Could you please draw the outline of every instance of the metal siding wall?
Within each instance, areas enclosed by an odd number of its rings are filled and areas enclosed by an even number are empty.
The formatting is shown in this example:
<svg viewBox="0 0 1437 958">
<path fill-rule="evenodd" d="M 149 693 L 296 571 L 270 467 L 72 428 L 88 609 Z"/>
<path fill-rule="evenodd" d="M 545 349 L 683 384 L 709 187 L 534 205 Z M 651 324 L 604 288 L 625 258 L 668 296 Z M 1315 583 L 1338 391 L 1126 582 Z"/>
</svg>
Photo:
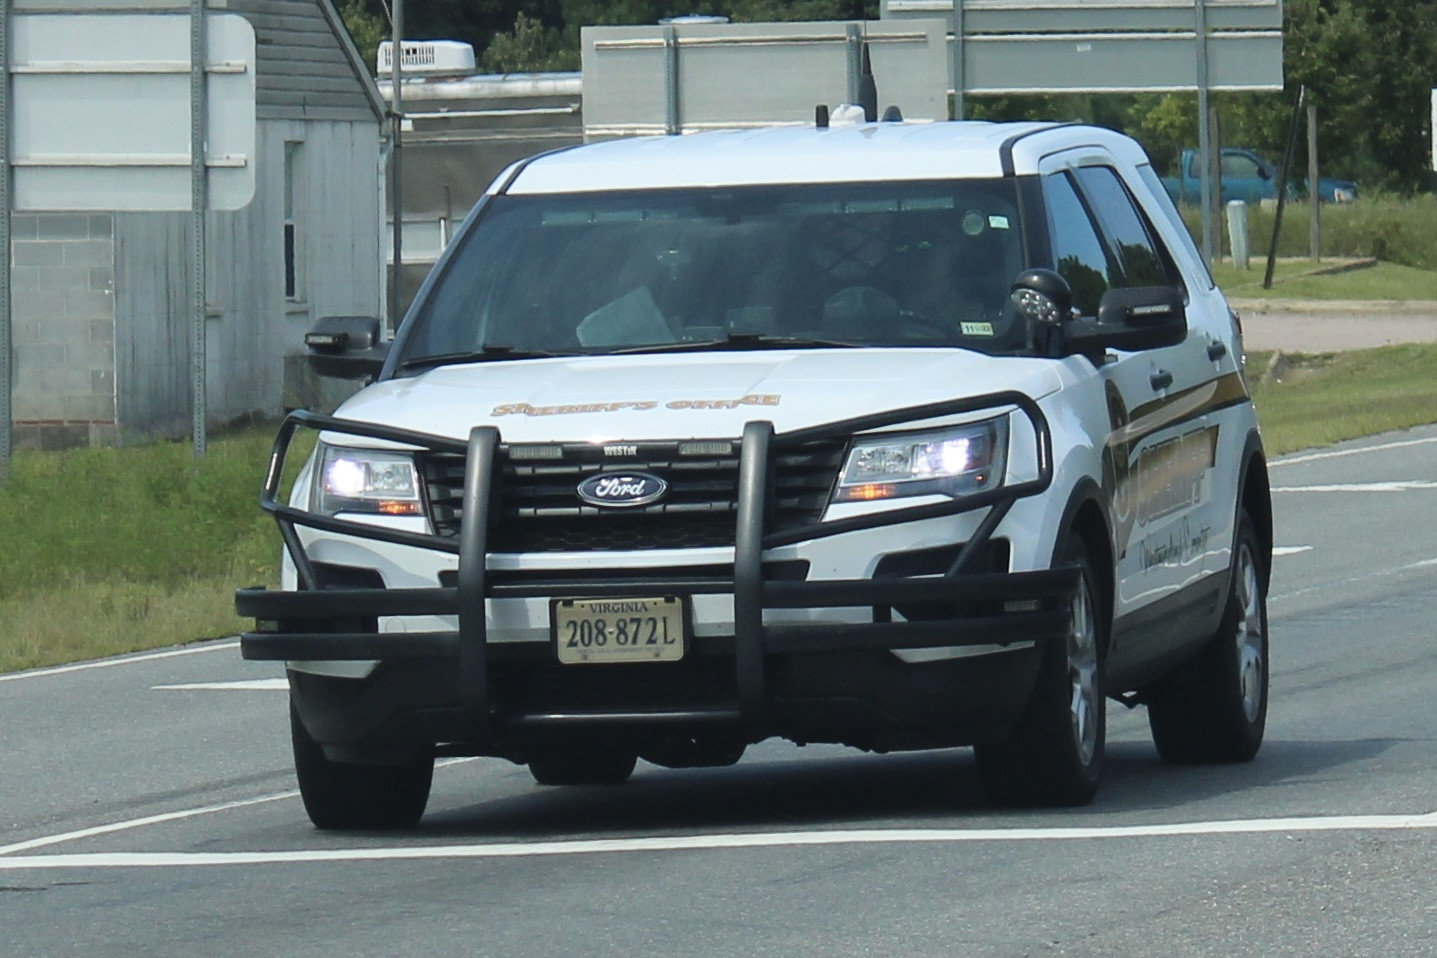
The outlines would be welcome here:
<svg viewBox="0 0 1437 958">
<path fill-rule="evenodd" d="M 379 139 L 376 123 L 261 121 L 257 133 L 258 178 L 255 201 L 235 213 L 209 214 L 209 364 L 208 409 L 212 425 L 250 414 L 278 415 L 292 397 L 285 396 L 287 357 L 303 353 L 302 336 L 318 315 L 380 313 L 378 173 Z M 190 416 L 188 278 L 189 233 L 186 214 L 123 214 L 116 217 L 116 365 L 120 431 L 126 437 L 187 435 Z M 300 232 L 304 250 L 307 295 L 303 305 L 286 303 L 283 286 L 284 148 L 289 140 L 303 141 Z"/>
<path fill-rule="evenodd" d="M 187 214 L 155 213 L 131 213 L 115 215 L 116 268 L 115 273 L 115 370 L 118 429 L 123 440 L 161 435 L 180 436 L 188 433 L 190 417 L 188 281 L 188 255 L 190 236 Z"/>
<path fill-rule="evenodd" d="M 260 118 L 329 119 L 362 121 L 375 119 L 371 105 L 343 50 L 341 39 L 334 34 L 315 0 L 232 0 L 227 9 L 244 15 L 256 29 L 258 66 L 257 109 Z"/>
<path fill-rule="evenodd" d="M 251 205 L 238 213 L 210 217 L 209 301 L 221 315 L 208 321 L 209 376 L 208 401 L 211 419 L 222 421 L 253 413 L 272 414 L 278 411 L 279 370 L 281 349 L 274 330 L 282 310 L 283 160 L 283 123 L 261 122 L 257 134 L 261 184 Z"/>
</svg>

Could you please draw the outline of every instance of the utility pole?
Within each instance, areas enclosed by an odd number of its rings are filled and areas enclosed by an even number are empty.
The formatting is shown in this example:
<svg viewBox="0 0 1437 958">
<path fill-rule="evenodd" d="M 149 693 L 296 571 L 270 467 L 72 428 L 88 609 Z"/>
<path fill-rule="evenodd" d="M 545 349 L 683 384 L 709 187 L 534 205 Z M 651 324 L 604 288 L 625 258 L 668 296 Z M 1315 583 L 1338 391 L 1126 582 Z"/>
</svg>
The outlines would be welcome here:
<svg viewBox="0 0 1437 958">
<path fill-rule="evenodd" d="M 389 288 L 389 321 L 391 332 L 398 327 L 401 320 L 400 311 L 403 300 L 402 218 L 403 202 L 402 179 L 402 94 L 401 90 L 403 18 L 403 0 L 393 0 L 392 12 L 391 67 L 391 99 L 390 118 L 391 132 L 390 181 L 390 199 L 392 215 L 392 276 Z"/>
<path fill-rule="evenodd" d="M 12 260 L 11 213 L 12 206 L 10 140 L 10 62 L 9 39 L 11 32 L 11 0 L 0 0 L 0 252 L 3 256 L 3 263 L 0 267 L 0 348 L 0 485 L 7 480 L 12 447 L 12 365 L 11 264 Z"/>
<path fill-rule="evenodd" d="M 205 458 L 207 442 L 207 372 L 206 263 L 207 152 L 206 67 L 208 59 L 205 0 L 190 0 L 190 91 L 191 105 L 190 156 L 192 237 L 191 250 L 192 340 L 191 351 L 192 373 L 192 433 L 194 459 Z"/>
</svg>

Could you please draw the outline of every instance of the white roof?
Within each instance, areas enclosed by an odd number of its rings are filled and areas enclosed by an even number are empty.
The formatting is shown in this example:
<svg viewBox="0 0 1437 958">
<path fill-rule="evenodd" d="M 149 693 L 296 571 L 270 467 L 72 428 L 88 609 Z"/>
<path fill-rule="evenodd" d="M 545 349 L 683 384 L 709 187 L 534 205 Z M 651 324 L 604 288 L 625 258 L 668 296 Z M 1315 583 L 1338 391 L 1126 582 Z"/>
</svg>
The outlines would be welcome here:
<svg viewBox="0 0 1437 958">
<path fill-rule="evenodd" d="M 1132 163 L 1146 161 L 1138 144 L 1123 135 L 1097 127 L 1040 123 L 997 123 L 958 121 L 935 123 L 884 122 L 823 128 L 792 126 L 619 139 L 595 143 L 537 158 L 523 167 L 506 191 L 517 195 L 624 189 L 713 187 L 773 183 L 806 183 L 999 177 L 1009 173 L 1033 173 L 1041 156 L 1070 146 L 1101 145 Z M 495 190 L 511 176 L 507 171 L 490 190 Z"/>
</svg>

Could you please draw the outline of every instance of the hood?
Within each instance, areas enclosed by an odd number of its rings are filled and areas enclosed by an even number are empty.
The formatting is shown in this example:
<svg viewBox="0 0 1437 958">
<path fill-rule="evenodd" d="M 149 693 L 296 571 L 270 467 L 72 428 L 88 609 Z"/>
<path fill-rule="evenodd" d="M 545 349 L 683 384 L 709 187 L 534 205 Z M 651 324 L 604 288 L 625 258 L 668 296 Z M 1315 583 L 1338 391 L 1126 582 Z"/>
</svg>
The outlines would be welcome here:
<svg viewBox="0 0 1437 958">
<path fill-rule="evenodd" d="M 1057 389 L 1060 379 L 1053 360 L 992 356 L 959 349 L 863 349 L 665 354 L 540 359 L 443 366 L 413 377 L 387 380 L 367 388 L 339 407 L 336 416 L 465 440 L 474 425 L 496 425 L 505 442 L 645 440 L 684 438 L 738 438 L 749 420 L 769 420 L 779 433 L 894 409 L 1009 390 L 1039 398 Z"/>
</svg>

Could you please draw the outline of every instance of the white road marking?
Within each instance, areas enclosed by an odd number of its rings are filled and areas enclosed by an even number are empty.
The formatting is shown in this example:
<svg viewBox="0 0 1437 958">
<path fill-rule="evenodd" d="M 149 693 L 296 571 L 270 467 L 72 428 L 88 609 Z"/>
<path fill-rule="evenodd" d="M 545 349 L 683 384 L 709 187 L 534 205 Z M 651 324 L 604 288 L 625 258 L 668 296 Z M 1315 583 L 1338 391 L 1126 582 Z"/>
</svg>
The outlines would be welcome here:
<svg viewBox="0 0 1437 958">
<path fill-rule="evenodd" d="M 1287 600 L 1311 593 L 1328 591 L 1339 585 L 1346 585 L 1372 579 L 1383 578 L 1437 565 L 1437 558 L 1428 558 L 1396 567 L 1369 572 L 1314 586 L 1268 596 L 1270 603 Z"/>
<path fill-rule="evenodd" d="M 0 861 L 6 855 L 138 828 L 150 825 L 180 820 L 298 797 L 300 793 L 296 789 L 264 796 L 137 818 L 79 830 L 40 837 L 0 847 Z M 477 761 L 477 757 L 452 757 L 438 760 L 435 764 L 436 769 Z"/>
<path fill-rule="evenodd" d="M 1303 553 L 1308 551 L 1312 551 L 1314 547 L 1309 545 L 1303 546 L 1274 547 L 1272 551 L 1273 557 L 1280 557 Z"/>
<path fill-rule="evenodd" d="M 271 802 L 299 796 L 299 791 L 290 791 L 271 795 L 134 819 L 24 841 L 0 847 L 0 856 L 98 836 L 132 829 L 148 825 L 174 821 Z"/>
<path fill-rule="evenodd" d="M 1402 492 L 1431 489 L 1437 489 L 1437 481 L 1387 481 L 1385 482 L 1343 483 L 1272 488 L 1272 493 L 1289 492 L 1326 492 L 1371 493 Z"/>
<path fill-rule="evenodd" d="M 0 674 L 0 682 L 42 677 L 79 671 L 111 667 L 208 652 L 232 650 L 239 647 L 239 642 L 233 641 L 123 657 L 106 659 L 50 668 L 37 669 L 12 673 Z"/>
<path fill-rule="evenodd" d="M 1256 834 L 1437 829 L 1437 813 L 1410 815 L 1383 815 L 1264 819 L 1123 826 L 991 829 L 881 829 L 731 834 L 426 846 L 311 849 L 244 852 L 159 853 L 80 853 L 0 858 L 0 870 L 177 867 L 414 860 L 518 858 L 598 854 L 877 844 L 898 844 L 1121 839 Z"/>
<path fill-rule="evenodd" d="M 1380 451 L 1426 444 L 1437 443 L 1437 437 L 1400 441 L 1358 448 L 1318 452 L 1275 460 L 1269 463 L 1269 468 L 1303 463 Z"/>
<path fill-rule="evenodd" d="M 289 687 L 288 680 L 284 678 L 268 678 L 264 679 L 175 684 L 152 686 L 152 690 L 196 691 L 287 691 Z"/>
</svg>

